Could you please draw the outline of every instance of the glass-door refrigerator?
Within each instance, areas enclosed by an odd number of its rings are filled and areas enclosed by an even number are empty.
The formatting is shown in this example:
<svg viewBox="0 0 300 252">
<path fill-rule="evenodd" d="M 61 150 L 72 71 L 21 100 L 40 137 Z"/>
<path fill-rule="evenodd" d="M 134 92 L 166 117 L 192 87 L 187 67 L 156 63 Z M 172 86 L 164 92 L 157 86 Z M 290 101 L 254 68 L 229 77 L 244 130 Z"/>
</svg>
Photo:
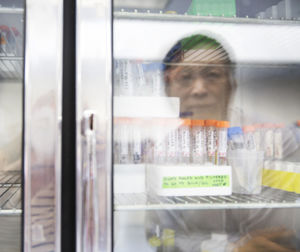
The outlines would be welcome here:
<svg viewBox="0 0 300 252">
<path fill-rule="evenodd" d="M 61 119 L 62 63 L 62 1 L 26 1 L 18 0 L 8 1 L 2 0 L 0 4 L 0 250 L 4 252 L 21 251 L 60 251 L 60 199 L 61 147 L 60 123 Z"/>
<path fill-rule="evenodd" d="M 106 1 L 77 1 L 76 89 L 77 93 L 77 196 L 77 251 L 207 251 L 300 251 L 300 214 L 299 209 L 300 177 L 300 103 L 300 49 L 300 1 L 286 0 L 248 1 L 244 0 L 140 1 Z"/>
<path fill-rule="evenodd" d="M 21 166 L 22 146 L 22 98 L 23 58 L 23 4 L 21 3 L 13 8 L 8 4 L 0 7 L 0 37 L 0 73 L 1 82 L 0 90 L 1 101 L 0 110 L 1 125 L 0 164 L 1 180 L 0 184 L 1 188 L 0 221 L 1 225 L 0 244 L 2 251 L 20 251 L 21 247 L 21 226 L 22 220 L 21 216 L 22 208 Z"/>
</svg>

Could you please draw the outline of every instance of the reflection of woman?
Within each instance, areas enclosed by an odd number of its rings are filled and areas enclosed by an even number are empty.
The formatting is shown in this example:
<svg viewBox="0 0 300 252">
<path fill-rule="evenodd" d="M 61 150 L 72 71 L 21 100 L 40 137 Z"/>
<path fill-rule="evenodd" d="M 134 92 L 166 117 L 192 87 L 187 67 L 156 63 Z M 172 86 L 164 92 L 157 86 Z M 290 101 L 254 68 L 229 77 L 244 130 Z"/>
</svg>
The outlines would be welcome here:
<svg viewBox="0 0 300 252">
<path fill-rule="evenodd" d="M 296 229 L 295 219 L 295 209 L 255 209 L 249 210 L 186 210 L 180 211 L 164 210 L 147 213 L 146 224 L 147 232 L 150 244 L 154 242 L 156 237 L 164 235 L 164 230 L 173 230 L 173 241 L 166 251 L 185 251 L 189 252 L 200 251 L 200 245 L 202 241 L 210 238 L 211 233 L 227 233 L 232 246 L 228 251 L 295 251 L 296 246 L 293 232 L 280 227 Z M 231 96 L 235 88 L 235 82 L 233 76 L 234 67 L 228 53 L 217 40 L 203 35 L 194 35 L 179 41 L 168 53 L 164 60 L 165 69 L 164 76 L 168 96 L 180 97 L 180 109 L 181 117 L 187 117 L 197 119 L 205 119 L 228 120 L 228 109 Z M 164 250 L 163 245 L 157 245 L 159 250 Z"/>
<path fill-rule="evenodd" d="M 164 77 L 165 75 L 166 91 L 169 96 L 180 97 L 180 109 L 181 115 L 199 119 L 209 119 L 213 118 L 217 120 L 227 120 L 227 110 L 232 92 L 235 87 L 235 83 L 232 78 L 233 72 L 233 65 L 228 54 L 225 50 L 222 45 L 215 40 L 205 36 L 200 35 L 196 35 L 180 41 L 173 47 L 164 59 L 165 70 Z"/>
</svg>

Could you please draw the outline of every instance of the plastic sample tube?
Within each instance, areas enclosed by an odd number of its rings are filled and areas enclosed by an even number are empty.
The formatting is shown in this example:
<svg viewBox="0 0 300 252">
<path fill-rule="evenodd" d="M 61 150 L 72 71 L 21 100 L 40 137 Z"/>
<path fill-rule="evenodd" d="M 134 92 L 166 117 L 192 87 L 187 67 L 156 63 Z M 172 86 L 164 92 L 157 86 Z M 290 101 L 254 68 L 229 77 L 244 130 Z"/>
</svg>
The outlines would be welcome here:
<svg viewBox="0 0 300 252">
<path fill-rule="evenodd" d="M 115 60 L 113 61 L 114 67 L 114 72 L 113 70 L 114 76 L 114 86 L 113 84 L 114 90 L 113 88 L 114 92 L 114 96 L 119 96 L 120 94 L 120 62 L 119 60 Z"/>
<path fill-rule="evenodd" d="M 254 138 L 255 127 L 252 125 L 248 125 L 243 127 L 244 136 L 244 140 L 245 148 L 249 150 L 256 150 L 256 146 Z"/>
<path fill-rule="evenodd" d="M 142 138 L 141 125 L 141 121 L 138 119 L 132 119 L 129 121 L 130 131 L 130 139 L 131 137 L 130 144 L 130 157 L 131 155 L 130 161 L 131 159 L 133 163 L 137 164 L 142 162 Z"/>
<path fill-rule="evenodd" d="M 227 163 L 227 133 L 230 123 L 227 121 L 217 121 L 216 125 L 217 129 L 217 164 L 220 165 L 226 165 Z"/>
<path fill-rule="evenodd" d="M 156 63 L 155 66 L 152 76 L 152 95 L 155 96 L 163 96 L 165 94 L 164 91 L 165 90 L 164 83 L 162 79 L 162 64 Z"/>
<path fill-rule="evenodd" d="M 192 145 L 192 162 L 195 163 L 199 164 L 203 164 L 205 163 L 206 155 L 206 134 L 204 126 L 204 120 L 193 120 L 191 121 L 192 129 L 191 133 Z"/>
<path fill-rule="evenodd" d="M 284 124 L 275 124 L 274 137 L 274 158 L 277 160 L 281 160 L 283 157 L 283 132 Z"/>
<path fill-rule="evenodd" d="M 179 133 L 178 129 L 179 121 L 178 119 L 173 119 L 169 118 L 171 119 L 165 119 L 165 126 L 167 130 L 166 145 L 166 162 L 168 163 L 172 163 L 174 164 L 178 162 L 178 158 L 179 142 Z"/>
<path fill-rule="evenodd" d="M 216 150 L 217 146 L 216 139 L 216 125 L 217 121 L 215 120 L 205 120 L 206 134 L 207 157 L 207 162 L 214 164 L 216 163 Z"/>
<path fill-rule="evenodd" d="M 244 149 L 244 143 L 243 132 L 241 127 L 232 127 L 228 129 L 228 137 L 229 147 L 231 150 Z"/>
<path fill-rule="evenodd" d="M 148 120 L 143 120 L 141 124 L 142 136 L 142 158 L 143 162 L 148 163 L 152 163 L 153 161 L 153 155 L 152 157 L 153 151 L 153 140 L 154 142 L 153 133 L 153 127 L 152 123 Z M 151 137 L 152 135 L 152 139 Z"/>
<path fill-rule="evenodd" d="M 133 96 L 143 96 L 146 89 L 146 84 L 144 71 L 143 66 L 140 61 L 129 61 L 128 72 L 127 70 L 128 76 L 128 80 L 132 79 L 131 80 L 132 83 L 128 83 L 133 85 L 130 86 L 130 88 L 132 88 L 132 92 L 131 90 Z"/>
<path fill-rule="evenodd" d="M 127 164 L 131 162 L 130 158 L 129 157 L 129 139 L 130 141 L 129 132 L 129 119 L 127 118 L 119 118 L 119 158 L 119 162 L 117 163 L 123 164 Z"/>
<path fill-rule="evenodd" d="M 255 124 L 253 125 L 255 129 L 255 130 L 253 134 L 254 141 L 255 147 L 256 150 L 259 151 L 263 150 L 262 143 L 262 124 Z"/>
<path fill-rule="evenodd" d="M 113 150 L 113 159 L 115 164 L 118 164 L 120 161 L 120 157 L 119 159 L 120 153 L 120 149 L 119 151 L 120 145 L 120 122 L 118 118 L 115 118 L 114 121 L 114 128 L 113 135 L 114 139 Z"/>
<path fill-rule="evenodd" d="M 128 60 L 123 60 L 119 62 L 119 67 L 120 67 L 119 71 L 120 75 L 119 82 L 120 80 L 119 87 L 119 92 L 120 96 L 133 96 L 134 94 L 134 85 L 132 68 L 131 64 L 133 64 Z"/>
<path fill-rule="evenodd" d="M 152 121 L 153 122 L 152 126 L 153 126 L 154 139 L 153 146 L 153 151 L 152 155 L 153 159 L 153 163 L 157 164 L 161 164 L 165 163 L 166 159 L 166 150 L 165 131 L 165 127 L 164 129 L 165 123 L 163 119 L 157 119 Z"/>
<path fill-rule="evenodd" d="M 153 63 L 146 63 L 142 64 L 145 80 L 145 89 L 143 93 L 143 95 L 148 96 L 153 96 L 153 72 L 155 68 L 155 64 Z"/>
<path fill-rule="evenodd" d="M 184 119 L 182 120 L 182 124 L 179 128 L 179 162 L 184 163 L 190 163 L 190 146 L 191 148 L 190 141 L 190 134 L 191 120 L 189 119 Z"/>
<path fill-rule="evenodd" d="M 263 126 L 264 137 L 263 135 L 264 144 L 265 158 L 269 160 L 272 160 L 274 157 L 274 124 L 270 123 L 265 123 Z"/>
</svg>

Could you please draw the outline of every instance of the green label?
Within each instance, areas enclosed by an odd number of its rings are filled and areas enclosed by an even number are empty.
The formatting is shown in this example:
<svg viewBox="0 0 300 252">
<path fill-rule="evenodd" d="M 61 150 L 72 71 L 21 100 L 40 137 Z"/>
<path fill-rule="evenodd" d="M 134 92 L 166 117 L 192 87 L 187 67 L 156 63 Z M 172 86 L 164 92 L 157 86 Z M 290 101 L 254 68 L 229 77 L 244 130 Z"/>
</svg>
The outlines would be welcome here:
<svg viewBox="0 0 300 252">
<path fill-rule="evenodd" d="M 188 188 L 210 187 L 228 187 L 229 185 L 229 175 L 207 175 L 205 176 L 171 176 L 163 177 L 163 181 L 162 186 L 163 189 Z"/>
</svg>

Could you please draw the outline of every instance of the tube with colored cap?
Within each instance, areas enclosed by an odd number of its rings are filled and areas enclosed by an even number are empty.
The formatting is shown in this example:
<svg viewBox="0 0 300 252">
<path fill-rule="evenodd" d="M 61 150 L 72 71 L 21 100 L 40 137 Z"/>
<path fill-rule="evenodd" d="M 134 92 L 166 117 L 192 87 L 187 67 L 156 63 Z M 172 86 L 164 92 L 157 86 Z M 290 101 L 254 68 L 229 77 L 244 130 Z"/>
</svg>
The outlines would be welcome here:
<svg viewBox="0 0 300 252">
<path fill-rule="evenodd" d="M 206 155 L 206 136 L 204 128 L 204 120 L 192 120 L 192 162 L 195 163 L 199 164 L 203 164 L 205 163 Z"/>
<path fill-rule="evenodd" d="M 182 120 L 182 124 L 179 128 L 179 139 L 180 143 L 179 154 L 179 162 L 184 163 L 190 163 L 190 132 L 191 120 L 189 119 L 184 119 Z"/>
<path fill-rule="evenodd" d="M 232 150 L 243 149 L 244 147 L 244 145 L 243 132 L 241 127 L 230 127 L 228 130 L 228 136 L 229 148 Z"/>
<path fill-rule="evenodd" d="M 227 163 L 227 131 L 230 125 L 228 121 L 217 121 L 216 125 L 217 129 L 217 164 L 220 165 L 226 165 Z"/>
<path fill-rule="evenodd" d="M 216 163 L 216 124 L 217 121 L 215 120 L 205 120 L 206 133 L 207 139 L 207 162 L 214 164 Z"/>
<path fill-rule="evenodd" d="M 255 127 L 252 125 L 247 125 L 243 127 L 244 137 L 245 148 L 249 150 L 256 150 L 256 146 L 254 138 Z"/>
</svg>

